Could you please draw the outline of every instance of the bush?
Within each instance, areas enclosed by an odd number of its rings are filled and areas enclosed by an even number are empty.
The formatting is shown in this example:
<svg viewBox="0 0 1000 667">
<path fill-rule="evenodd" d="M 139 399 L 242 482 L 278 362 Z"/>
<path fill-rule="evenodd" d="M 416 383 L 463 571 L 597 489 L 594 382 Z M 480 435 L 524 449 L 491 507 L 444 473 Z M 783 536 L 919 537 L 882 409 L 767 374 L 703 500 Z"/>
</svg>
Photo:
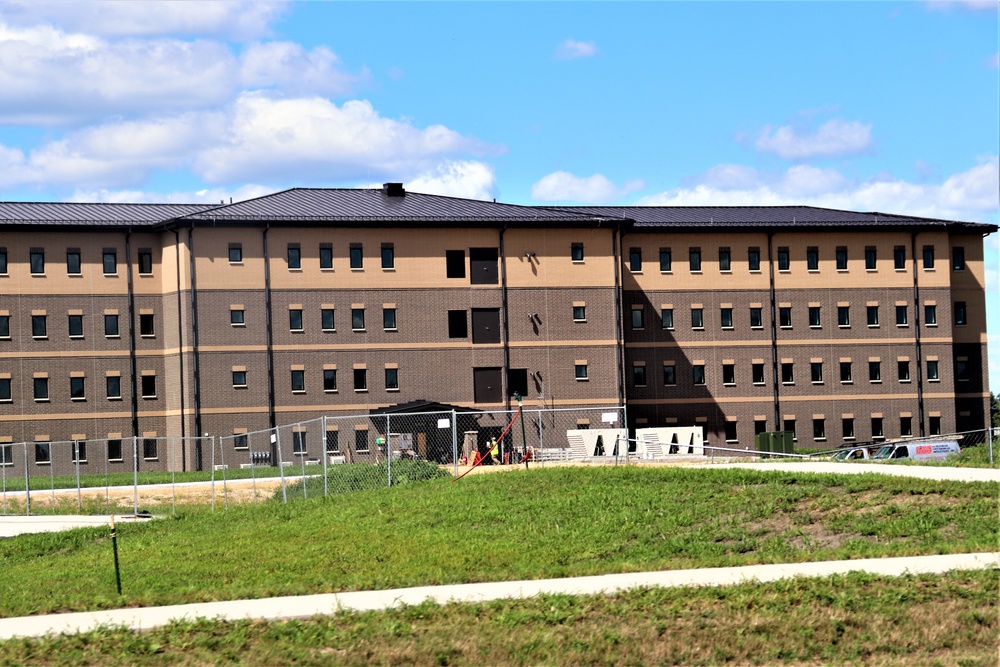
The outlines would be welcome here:
<svg viewBox="0 0 1000 667">
<path fill-rule="evenodd" d="M 363 463 L 332 465 L 327 468 L 326 494 L 333 495 L 379 488 L 388 488 L 390 469 L 385 461 L 377 464 Z M 438 464 L 422 460 L 398 460 L 391 463 L 391 478 L 392 486 L 396 486 L 451 476 L 449 472 L 441 468 Z M 308 497 L 318 497 L 324 495 L 324 480 L 322 474 L 305 477 L 305 494 L 302 488 L 303 480 L 298 480 L 286 486 L 286 494 L 289 499 Z M 282 501 L 282 493 L 279 487 L 272 496 L 275 500 Z"/>
</svg>

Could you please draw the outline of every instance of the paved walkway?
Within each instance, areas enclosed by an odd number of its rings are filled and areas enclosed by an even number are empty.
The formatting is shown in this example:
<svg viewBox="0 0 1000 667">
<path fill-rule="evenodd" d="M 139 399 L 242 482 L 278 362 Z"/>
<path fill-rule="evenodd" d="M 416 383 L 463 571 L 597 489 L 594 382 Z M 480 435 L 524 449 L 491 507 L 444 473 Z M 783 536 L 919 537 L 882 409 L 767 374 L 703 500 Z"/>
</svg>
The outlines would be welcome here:
<svg viewBox="0 0 1000 667">
<path fill-rule="evenodd" d="M 146 630 L 168 624 L 172 621 L 201 618 L 227 620 L 249 619 L 280 620 L 328 614 L 340 609 L 357 611 L 382 610 L 404 604 L 415 605 L 430 599 L 442 604 L 450 601 L 481 602 L 498 599 L 527 597 L 543 594 L 567 594 L 576 595 L 608 593 L 642 587 L 708 586 L 729 585 L 750 581 L 765 582 L 798 576 L 823 576 L 853 572 L 865 572 L 882 575 L 942 573 L 952 570 L 1000 568 L 1000 552 L 984 553 L 818 562 L 618 574 L 558 579 L 481 583 L 299 596 L 61 614 L 0 619 L 0 640 L 82 632 L 102 626 L 123 626 L 136 630 Z"/>
<path fill-rule="evenodd" d="M 804 462 L 784 461 L 766 461 L 761 462 L 701 464 L 692 466 L 688 468 L 744 468 L 758 470 L 773 471 L 818 473 L 855 474 L 875 473 L 879 474 L 945 481 L 986 482 L 1000 482 L 1000 468 L 976 468 L 874 463 L 815 461 Z"/>
</svg>

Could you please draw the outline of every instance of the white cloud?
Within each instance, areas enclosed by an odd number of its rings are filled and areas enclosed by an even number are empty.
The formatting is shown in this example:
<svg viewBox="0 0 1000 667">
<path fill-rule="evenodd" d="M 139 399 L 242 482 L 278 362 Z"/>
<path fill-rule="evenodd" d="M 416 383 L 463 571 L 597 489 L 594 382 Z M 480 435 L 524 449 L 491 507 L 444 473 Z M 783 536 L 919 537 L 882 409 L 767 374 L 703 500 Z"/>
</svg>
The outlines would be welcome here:
<svg viewBox="0 0 1000 667">
<path fill-rule="evenodd" d="M 996 11 L 998 6 L 996 0 L 927 0 L 926 5 L 930 10 L 935 11 L 969 10 L 974 11 Z"/>
<path fill-rule="evenodd" d="M 564 201 L 596 204 L 607 203 L 627 194 L 645 187 L 645 182 L 641 180 L 627 181 L 621 188 L 599 173 L 589 177 L 578 177 L 568 172 L 558 171 L 544 177 L 532 185 L 531 194 L 533 199 L 541 201 Z"/>
<path fill-rule="evenodd" d="M 307 52 L 301 45 L 290 42 L 267 42 L 249 45 L 241 55 L 240 74 L 241 83 L 248 88 L 261 88 L 278 86 L 290 93 L 309 93 L 315 95 L 339 95 L 348 91 L 361 81 L 368 78 L 367 70 L 358 75 L 349 75 L 339 69 L 339 58 L 323 45 Z"/>
<path fill-rule="evenodd" d="M 1000 69 L 1000 52 L 995 53 L 987 59 L 987 66 L 992 69 Z"/>
<path fill-rule="evenodd" d="M 577 41 L 572 39 L 567 39 L 558 45 L 556 50 L 555 57 L 560 60 L 569 60 L 595 56 L 597 52 L 596 43 L 592 41 L 588 42 Z"/>
<path fill-rule="evenodd" d="M 814 132 L 801 134 L 793 127 L 788 125 L 775 128 L 766 125 L 760 132 L 755 142 L 755 147 L 762 152 L 775 153 L 786 159 L 798 160 L 821 156 L 851 155 L 861 153 L 871 146 L 871 125 L 831 118 Z"/>
<path fill-rule="evenodd" d="M 137 203 L 151 203 L 218 204 L 242 201 L 274 193 L 276 188 L 254 184 L 247 184 L 233 190 L 222 188 L 204 189 L 192 192 L 177 191 L 165 193 L 136 190 L 109 190 L 105 189 L 85 190 L 77 190 L 65 200 L 72 202 Z"/>
<path fill-rule="evenodd" d="M 405 182 L 405 187 L 410 190 L 422 193 L 483 200 L 492 198 L 495 186 L 495 174 L 489 165 L 476 161 L 448 161 Z"/>
</svg>

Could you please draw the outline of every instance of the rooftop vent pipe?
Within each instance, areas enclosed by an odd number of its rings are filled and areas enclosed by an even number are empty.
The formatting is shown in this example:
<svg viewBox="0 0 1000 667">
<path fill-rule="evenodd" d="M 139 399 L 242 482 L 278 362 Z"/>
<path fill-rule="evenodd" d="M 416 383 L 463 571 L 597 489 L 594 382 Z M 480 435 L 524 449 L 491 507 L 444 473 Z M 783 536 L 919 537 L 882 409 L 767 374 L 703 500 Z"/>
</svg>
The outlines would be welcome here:
<svg viewBox="0 0 1000 667">
<path fill-rule="evenodd" d="M 385 194 L 390 197 L 404 197 L 406 193 L 402 183 L 394 183 L 390 182 L 383 185 L 383 189 Z"/>
</svg>

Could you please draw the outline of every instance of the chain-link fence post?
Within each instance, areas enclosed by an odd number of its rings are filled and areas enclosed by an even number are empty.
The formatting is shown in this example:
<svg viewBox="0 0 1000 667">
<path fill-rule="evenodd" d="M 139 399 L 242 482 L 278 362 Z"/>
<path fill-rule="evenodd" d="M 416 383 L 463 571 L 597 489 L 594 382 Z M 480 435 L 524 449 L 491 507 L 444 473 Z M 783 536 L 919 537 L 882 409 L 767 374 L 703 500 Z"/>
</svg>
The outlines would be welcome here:
<svg viewBox="0 0 1000 667">
<path fill-rule="evenodd" d="M 216 454 L 214 446 L 214 435 L 213 437 L 213 445 L 211 451 L 210 463 L 211 467 L 211 481 L 210 485 L 211 493 L 211 510 L 215 512 L 215 480 L 217 468 L 216 465 Z"/>
<path fill-rule="evenodd" d="M 453 462 L 453 473 L 456 477 L 458 474 L 458 468 L 459 460 L 457 436 L 458 432 L 457 428 L 457 412 L 453 409 L 451 413 L 452 436 Z"/>
<path fill-rule="evenodd" d="M 390 418 L 387 413 L 385 416 L 386 447 L 388 487 L 391 487 L 392 483 L 392 472 L 391 468 L 392 464 L 392 442 L 390 426 Z"/>
<path fill-rule="evenodd" d="M 25 482 L 25 511 L 26 515 L 30 515 L 31 498 L 30 497 L 30 487 L 27 451 L 28 444 L 26 441 L 23 445 L 24 474 Z"/>
<path fill-rule="evenodd" d="M 328 497 L 329 493 L 328 484 L 328 467 L 330 455 L 329 446 L 329 437 L 327 429 L 327 416 L 323 415 L 321 419 L 321 430 L 322 444 L 321 448 L 323 468 L 324 492 L 324 497 Z"/>
<path fill-rule="evenodd" d="M 275 449 L 276 449 L 277 453 L 279 472 L 283 503 L 287 503 L 287 495 L 282 453 L 281 448 L 280 429 L 276 427 L 270 437 Z"/>
<path fill-rule="evenodd" d="M 72 440 L 72 447 L 75 469 L 78 504 L 78 511 L 82 511 L 82 497 L 80 473 L 80 461 L 79 440 Z"/>
</svg>

